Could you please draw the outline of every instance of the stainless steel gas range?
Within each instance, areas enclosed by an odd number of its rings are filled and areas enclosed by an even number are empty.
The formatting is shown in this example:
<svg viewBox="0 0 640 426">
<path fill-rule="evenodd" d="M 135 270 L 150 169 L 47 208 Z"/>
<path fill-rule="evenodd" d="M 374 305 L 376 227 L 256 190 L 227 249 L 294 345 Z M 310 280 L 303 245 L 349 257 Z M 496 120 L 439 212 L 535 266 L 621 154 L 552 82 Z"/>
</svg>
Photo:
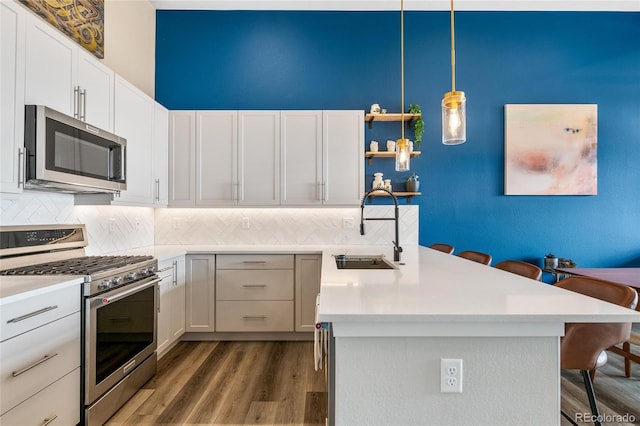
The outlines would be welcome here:
<svg viewBox="0 0 640 426">
<path fill-rule="evenodd" d="M 89 244 L 85 225 L 46 225 L 42 226 L 20 226 L 0 227 L 0 275 L 71 275 L 84 277 L 84 283 L 77 296 L 82 298 L 81 324 L 82 370 L 80 411 L 81 423 L 88 426 L 102 425 L 147 381 L 157 372 L 157 325 L 158 291 L 157 260 L 151 256 L 85 256 L 84 248 Z"/>
</svg>

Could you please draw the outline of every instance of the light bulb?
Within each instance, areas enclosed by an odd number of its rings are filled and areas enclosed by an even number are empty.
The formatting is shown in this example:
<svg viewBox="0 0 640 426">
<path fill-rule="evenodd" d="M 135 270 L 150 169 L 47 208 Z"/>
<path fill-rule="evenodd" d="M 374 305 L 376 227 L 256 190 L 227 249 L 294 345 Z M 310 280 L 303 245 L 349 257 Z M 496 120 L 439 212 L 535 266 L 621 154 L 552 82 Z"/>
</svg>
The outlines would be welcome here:
<svg viewBox="0 0 640 426">
<path fill-rule="evenodd" d="M 408 139 L 399 139 L 396 141 L 395 170 L 398 171 L 408 171 L 410 168 L 410 157 Z"/>
<path fill-rule="evenodd" d="M 465 109 L 466 99 L 463 92 L 457 91 L 445 93 L 442 100 L 442 143 L 446 145 L 456 145 L 466 142 L 466 118 Z"/>
</svg>

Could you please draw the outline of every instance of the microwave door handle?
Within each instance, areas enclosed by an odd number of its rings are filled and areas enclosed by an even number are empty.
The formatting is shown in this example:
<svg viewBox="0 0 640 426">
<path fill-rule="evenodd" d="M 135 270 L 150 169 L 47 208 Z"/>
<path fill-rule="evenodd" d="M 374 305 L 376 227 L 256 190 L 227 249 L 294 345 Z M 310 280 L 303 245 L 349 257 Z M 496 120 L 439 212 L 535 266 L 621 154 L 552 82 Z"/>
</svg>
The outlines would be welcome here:
<svg viewBox="0 0 640 426">
<path fill-rule="evenodd" d="M 124 144 L 122 147 L 122 157 L 121 161 L 122 167 L 121 175 L 121 179 L 126 182 L 127 168 L 127 157 L 126 152 L 127 148 Z"/>
</svg>

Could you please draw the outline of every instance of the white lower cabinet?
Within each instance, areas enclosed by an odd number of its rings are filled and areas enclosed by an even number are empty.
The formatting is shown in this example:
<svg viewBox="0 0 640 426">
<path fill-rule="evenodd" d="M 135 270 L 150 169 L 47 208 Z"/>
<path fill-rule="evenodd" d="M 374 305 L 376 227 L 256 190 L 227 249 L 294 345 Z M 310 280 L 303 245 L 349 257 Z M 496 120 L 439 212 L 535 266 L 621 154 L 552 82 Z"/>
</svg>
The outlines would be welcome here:
<svg viewBox="0 0 640 426">
<path fill-rule="evenodd" d="M 316 298 L 320 290 L 321 273 L 322 263 L 322 255 L 318 254 L 301 254 L 295 256 L 295 331 L 300 332 L 310 332 L 314 331 L 316 322 L 315 315 Z"/>
<path fill-rule="evenodd" d="M 165 260 L 159 263 L 158 270 L 158 274 L 161 280 L 159 284 L 160 302 L 158 316 L 158 340 L 157 353 L 160 358 L 178 341 L 185 331 L 185 257 L 181 256 L 171 259 Z"/>
<path fill-rule="evenodd" d="M 241 255 L 217 255 L 216 284 L 216 332 L 259 332 L 263 331 L 276 332 L 289 332 L 294 331 L 293 321 L 294 315 L 294 255 L 251 254 Z"/>
<path fill-rule="evenodd" d="M 215 255 L 211 254 L 203 255 L 186 255 L 186 332 L 211 332 L 215 331 Z"/>
<path fill-rule="evenodd" d="M 268 254 L 244 253 L 240 254 L 210 254 L 186 256 L 186 300 L 186 332 L 280 332 L 284 333 L 299 332 L 312 332 L 315 327 L 315 309 L 316 297 L 320 290 L 320 280 L 322 261 L 322 254 Z M 162 331 L 159 346 L 168 344 L 168 331 Z M 162 315 L 164 293 L 170 291 L 161 284 L 161 315 Z"/>
<path fill-rule="evenodd" d="M 79 423 L 80 379 L 80 368 L 78 367 L 38 393 L 1 416 L 0 417 L 0 424 L 9 426 L 18 425 L 33 425 L 64 426 L 75 425 Z"/>
<path fill-rule="evenodd" d="M 3 325 L 0 342 L 0 425 L 76 425 L 80 420 L 80 309 L 80 282 L 67 287 L 43 293 L 4 305 L 0 313 L 1 321 Z"/>
</svg>

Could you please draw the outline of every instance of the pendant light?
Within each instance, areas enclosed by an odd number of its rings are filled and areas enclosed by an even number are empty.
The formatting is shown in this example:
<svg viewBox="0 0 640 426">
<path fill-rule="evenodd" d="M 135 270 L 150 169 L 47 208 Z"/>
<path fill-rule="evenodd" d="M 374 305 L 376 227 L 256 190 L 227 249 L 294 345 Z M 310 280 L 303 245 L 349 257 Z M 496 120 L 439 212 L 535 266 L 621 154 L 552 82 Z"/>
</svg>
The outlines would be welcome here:
<svg viewBox="0 0 640 426">
<path fill-rule="evenodd" d="M 454 0 L 451 0 L 450 17 L 451 43 L 451 64 L 452 90 L 443 95 L 442 104 L 442 143 L 446 145 L 455 145 L 464 143 L 466 140 L 466 116 L 465 107 L 466 99 L 463 91 L 456 91 L 455 84 L 455 42 L 454 19 Z"/>
<path fill-rule="evenodd" d="M 410 168 L 410 162 L 409 141 L 405 137 L 404 93 L 404 0 L 401 0 L 400 26 L 401 32 L 401 138 L 396 140 L 395 167 L 395 171 L 408 171 Z"/>
</svg>

